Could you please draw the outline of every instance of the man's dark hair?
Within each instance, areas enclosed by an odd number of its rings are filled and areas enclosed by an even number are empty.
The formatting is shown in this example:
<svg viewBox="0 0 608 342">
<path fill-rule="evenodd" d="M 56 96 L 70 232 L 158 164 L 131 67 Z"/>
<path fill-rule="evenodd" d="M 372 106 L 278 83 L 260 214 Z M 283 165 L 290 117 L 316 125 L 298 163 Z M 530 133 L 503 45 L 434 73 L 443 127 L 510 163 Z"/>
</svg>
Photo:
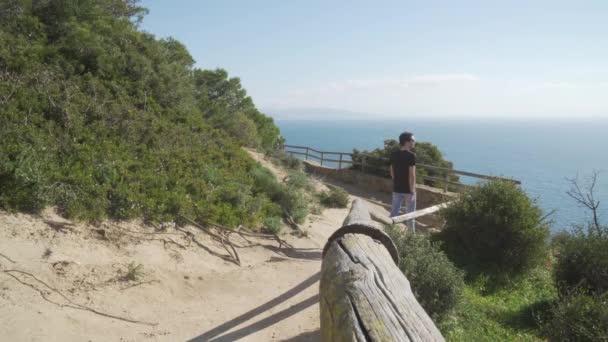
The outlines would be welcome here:
<svg viewBox="0 0 608 342">
<path fill-rule="evenodd" d="M 406 142 L 408 142 L 412 140 L 413 134 L 409 132 L 404 132 L 400 134 L 399 139 L 399 143 L 402 147 Z"/>
</svg>

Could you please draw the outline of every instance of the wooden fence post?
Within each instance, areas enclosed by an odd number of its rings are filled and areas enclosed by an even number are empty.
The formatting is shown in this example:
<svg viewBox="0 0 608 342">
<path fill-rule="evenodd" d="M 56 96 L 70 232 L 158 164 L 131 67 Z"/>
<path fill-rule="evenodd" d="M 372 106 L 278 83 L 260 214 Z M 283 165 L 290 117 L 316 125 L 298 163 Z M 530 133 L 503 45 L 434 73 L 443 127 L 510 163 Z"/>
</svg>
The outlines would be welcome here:
<svg viewBox="0 0 608 342">
<path fill-rule="evenodd" d="M 414 297 L 408 280 L 398 267 L 399 255 L 393 242 L 371 218 L 368 210 L 362 200 L 356 199 L 341 228 L 332 234 L 324 248 L 320 284 L 320 329 L 322 341 L 444 341 L 443 337 L 431 319 Z"/>
<path fill-rule="evenodd" d="M 365 173 L 363 172 L 365 172 L 366 160 L 366 156 L 362 156 L 362 159 L 361 172 Z"/>
<path fill-rule="evenodd" d="M 445 174 L 445 178 L 444 183 L 445 181 L 444 188 L 444 192 L 447 192 L 448 190 L 449 173 L 447 170 Z"/>
<path fill-rule="evenodd" d="M 340 170 L 342 166 L 343 154 L 341 153 L 340 152 L 339 165 L 338 169 Z"/>
<path fill-rule="evenodd" d="M 306 152 L 305 159 L 308 160 L 309 156 L 309 147 L 306 147 Z"/>
<path fill-rule="evenodd" d="M 321 151 L 321 156 L 320 165 L 323 166 L 324 157 L 324 153 L 322 152 Z"/>
</svg>

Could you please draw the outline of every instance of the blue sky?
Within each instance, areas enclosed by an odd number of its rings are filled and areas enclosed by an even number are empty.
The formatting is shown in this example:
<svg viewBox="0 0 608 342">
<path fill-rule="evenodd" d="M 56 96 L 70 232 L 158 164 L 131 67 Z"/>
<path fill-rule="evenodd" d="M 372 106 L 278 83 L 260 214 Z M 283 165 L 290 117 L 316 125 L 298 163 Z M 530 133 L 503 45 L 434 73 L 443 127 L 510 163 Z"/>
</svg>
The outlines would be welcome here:
<svg viewBox="0 0 608 342">
<path fill-rule="evenodd" d="M 186 45 L 200 68 L 225 68 L 232 76 L 238 76 L 260 109 L 280 115 L 284 111 L 306 108 L 329 108 L 374 114 L 379 117 L 514 118 L 608 118 L 608 1 L 373 1 L 259 0 L 176 1 L 142 0 L 143 5 L 151 11 L 142 24 L 143 29 L 160 37 L 173 37 Z"/>
</svg>

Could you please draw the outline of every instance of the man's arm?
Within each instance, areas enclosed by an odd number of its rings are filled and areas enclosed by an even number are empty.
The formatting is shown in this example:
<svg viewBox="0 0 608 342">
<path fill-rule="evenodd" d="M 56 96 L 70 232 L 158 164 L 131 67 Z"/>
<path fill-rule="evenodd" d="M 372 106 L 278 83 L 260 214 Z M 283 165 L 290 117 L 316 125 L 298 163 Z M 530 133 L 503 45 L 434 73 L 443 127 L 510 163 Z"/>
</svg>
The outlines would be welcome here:
<svg viewBox="0 0 608 342">
<path fill-rule="evenodd" d="M 410 191 L 411 193 L 415 193 L 416 179 L 416 167 L 417 166 L 413 165 L 409 167 L 409 171 L 410 175 L 409 180 L 409 185 Z"/>
</svg>

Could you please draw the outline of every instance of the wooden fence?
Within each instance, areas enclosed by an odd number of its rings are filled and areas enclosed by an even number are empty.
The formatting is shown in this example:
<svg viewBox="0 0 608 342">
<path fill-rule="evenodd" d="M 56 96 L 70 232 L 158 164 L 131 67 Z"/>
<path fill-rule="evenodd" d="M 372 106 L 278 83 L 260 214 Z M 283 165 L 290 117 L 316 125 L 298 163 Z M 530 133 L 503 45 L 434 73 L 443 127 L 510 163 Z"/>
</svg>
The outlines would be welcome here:
<svg viewBox="0 0 608 342">
<path fill-rule="evenodd" d="M 372 221 L 368 210 L 362 200 L 357 199 L 353 202 L 350 212 L 344 221 L 343 226 L 330 237 L 324 248 L 320 284 L 320 329 L 322 341 L 444 341 L 443 337 L 431 319 L 415 298 L 408 280 L 398 267 L 399 255 L 393 242 L 376 223 Z"/>
<path fill-rule="evenodd" d="M 320 151 L 311 147 L 292 145 L 283 145 L 283 150 L 291 155 L 300 157 L 302 159 L 314 161 L 318 162 L 322 166 L 329 166 L 328 163 L 336 165 L 335 169 L 341 169 L 354 166 L 358 166 L 362 172 L 368 172 L 374 170 L 380 170 L 388 174 L 388 166 L 383 167 L 379 167 L 373 163 L 370 163 L 371 160 L 379 161 L 383 164 L 388 165 L 388 159 L 362 153 L 357 154 L 362 157 L 360 162 L 353 160 L 353 153 L 341 152 Z M 441 167 L 425 164 L 417 163 L 417 168 L 431 170 L 437 173 L 443 174 L 443 178 L 426 175 L 422 178 L 425 180 L 439 182 L 443 185 L 444 191 L 447 191 L 449 185 L 461 187 L 467 186 L 459 182 L 454 182 L 449 179 L 449 175 L 454 175 L 470 177 L 482 180 L 499 180 L 513 182 L 517 184 L 522 184 L 517 180 L 487 175 Z"/>
</svg>

